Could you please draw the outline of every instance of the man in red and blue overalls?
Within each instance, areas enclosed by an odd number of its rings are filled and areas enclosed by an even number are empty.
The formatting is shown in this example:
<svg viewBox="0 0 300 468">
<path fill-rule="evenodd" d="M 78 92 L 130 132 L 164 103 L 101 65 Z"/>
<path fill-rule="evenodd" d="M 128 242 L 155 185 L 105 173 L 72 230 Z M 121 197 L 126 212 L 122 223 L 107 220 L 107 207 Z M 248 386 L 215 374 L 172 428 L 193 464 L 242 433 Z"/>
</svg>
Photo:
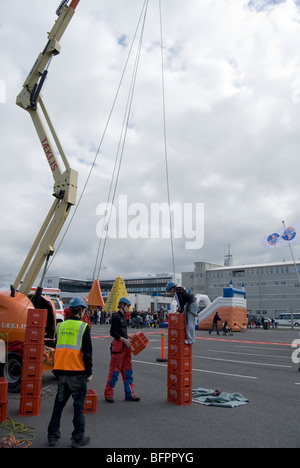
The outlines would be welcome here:
<svg viewBox="0 0 300 468">
<path fill-rule="evenodd" d="M 123 296 L 119 301 L 118 312 L 113 316 L 111 326 L 110 333 L 114 340 L 111 346 L 111 359 L 109 373 L 105 391 L 105 400 L 110 403 L 113 403 L 114 388 L 118 380 L 119 375 L 121 372 L 123 378 L 125 395 L 125 400 L 128 401 L 139 402 L 140 398 L 136 397 L 134 393 L 133 373 L 132 369 L 131 348 L 131 342 L 128 337 L 126 315 L 130 309 L 131 303 L 129 299 Z"/>
</svg>

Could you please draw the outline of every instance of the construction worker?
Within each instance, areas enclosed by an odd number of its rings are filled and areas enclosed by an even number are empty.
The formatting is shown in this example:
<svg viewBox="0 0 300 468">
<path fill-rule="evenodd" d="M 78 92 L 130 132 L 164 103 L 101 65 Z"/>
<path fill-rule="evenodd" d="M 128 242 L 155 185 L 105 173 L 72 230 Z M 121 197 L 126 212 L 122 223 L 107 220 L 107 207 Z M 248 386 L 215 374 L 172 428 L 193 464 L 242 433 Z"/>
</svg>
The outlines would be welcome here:
<svg viewBox="0 0 300 468">
<path fill-rule="evenodd" d="M 131 342 L 128 337 L 126 315 L 130 309 L 131 303 L 129 299 L 123 296 L 119 301 L 118 308 L 118 312 L 113 316 L 111 326 L 110 333 L 114 340 L 111 346 L 111 359 L 108 378 L 104 394 L 106 402 L 114 403 L 113 395 L 114 393 L 114 388 L 118 380 L 119 375 L 121 371 L 124 384 L 125 398 L 126 401 L 139 402 L 140 398 L 136 397 L 134 393 L 133 373 L 132 369 L 131 350 Z"/>
<path fill-rule="evenodd" d="M 184 342 L 187 344 L 195 344 L 195 319 L 198 314 L 198 304 L 196 299 L 193 295 L 188 293 L 184 288 L 179 286 L 173 282 L 169 282 L 166 287 L 166 291 L 173 297 L 174 297 L 177 303 L 177 311 L 180 313 L 185 313 L 186 317 L 186 326 L 187 340 Z"/>
<path fill-rule="evenodd" d="M 64 322 L 58 324 L 56 332 L 56 342 L 55 359 L 53 372 L 58 378 L 58 389 L 56 397 L 51 420 L 48 427 L 48 438 L 49 446 L 55 446 L 60 436 L 60 425 L 61 417 L 64 407 L 72 394 L 74 402 L 74 417 L 73 421 L 74 429 L 71 439 L 71 447 L 76 448 L 86 445 L 90 442 L 90 438 L 85 436 L 85 418 L 83 413 L 88 381 L 92 380 L 92 346 L 90 334 L 90 328 L 88 324 L 81 321 L 87 307 L 86 303 L 82 298 L 76 297 L 70 301 L 70 309 L 71 315 L 69 319 Z"/>
</svg>

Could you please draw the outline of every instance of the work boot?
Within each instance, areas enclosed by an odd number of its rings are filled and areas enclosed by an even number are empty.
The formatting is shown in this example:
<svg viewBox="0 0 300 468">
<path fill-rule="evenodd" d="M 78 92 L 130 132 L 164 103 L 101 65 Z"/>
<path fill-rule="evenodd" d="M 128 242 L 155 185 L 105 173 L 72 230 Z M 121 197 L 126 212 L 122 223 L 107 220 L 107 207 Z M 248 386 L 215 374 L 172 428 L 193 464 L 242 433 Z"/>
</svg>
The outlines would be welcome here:
<svg viewBox="0 0 300 468">
<path fill-rule="evenodd" d="M 51 447 L 55 447 L 57 442 L 57 439 L 53 438 L 52 438 L 48 440 L 48 446 Z"/>
<path fill-rule="evenodd" d="M 74 448 L 80 448 L 81 446 L 88 445 L 90 443 L 90 439 L 89 437 L 85 437 L 81 440 L 83 441 L 78 441 L 72 440 L 72 442 L 71 447 Z"/>
<path fill-rule="evenodd" d="M 125 401 L 139 402 L 141 400 L 139 399 L 141 398 L 134 396 L 130 398 L 125 398 Z"/>
</svg>

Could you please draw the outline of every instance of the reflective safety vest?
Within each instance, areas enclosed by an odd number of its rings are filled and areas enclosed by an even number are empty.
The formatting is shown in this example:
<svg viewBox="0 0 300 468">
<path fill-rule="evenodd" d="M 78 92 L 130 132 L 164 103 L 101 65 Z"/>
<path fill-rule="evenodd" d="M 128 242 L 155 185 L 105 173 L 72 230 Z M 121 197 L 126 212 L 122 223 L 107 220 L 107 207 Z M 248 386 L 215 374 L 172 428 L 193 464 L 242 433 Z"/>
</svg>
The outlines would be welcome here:
<svg viewBox="0 0 300 468">
<path fill-rule="evenodd" d="M 57 342 L 55 352 L 54 370 L 74 371 L 79 372 L 85 370 L 85 365 L 83 360 L 82 345 L 82 338 L 88 324 L 78 320 L 69 319 L 67 321 L 59 323 L 56 330 L 57 336 Z"/>
</svg>

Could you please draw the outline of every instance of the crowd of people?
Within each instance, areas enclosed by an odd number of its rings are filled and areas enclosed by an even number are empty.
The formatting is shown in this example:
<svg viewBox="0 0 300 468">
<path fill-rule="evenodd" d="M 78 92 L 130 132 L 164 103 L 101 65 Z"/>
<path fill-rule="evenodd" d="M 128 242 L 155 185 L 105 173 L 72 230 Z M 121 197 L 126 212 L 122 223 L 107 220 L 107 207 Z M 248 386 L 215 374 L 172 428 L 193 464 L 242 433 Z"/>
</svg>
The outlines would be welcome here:
<svg viewBox="0 0 300 468">
<path fill-rule="evenodd" d="M 168 310 L 161 308 L 158 312 L 140 311 L 133 311 L 128 313 L 126 317 L 127 325 L 133 328 L 148 328 L 153 327 L 155 328 L 159 326 L 159 324 L 166 322 L 168 319 Z M 110 314 L 101 310 L 96 311 L 88 311 L 89 319 L 92 325 L 98 323 L 103 324 L 110 325 L 112 320 L 112 314 Z"/>
</svg>

